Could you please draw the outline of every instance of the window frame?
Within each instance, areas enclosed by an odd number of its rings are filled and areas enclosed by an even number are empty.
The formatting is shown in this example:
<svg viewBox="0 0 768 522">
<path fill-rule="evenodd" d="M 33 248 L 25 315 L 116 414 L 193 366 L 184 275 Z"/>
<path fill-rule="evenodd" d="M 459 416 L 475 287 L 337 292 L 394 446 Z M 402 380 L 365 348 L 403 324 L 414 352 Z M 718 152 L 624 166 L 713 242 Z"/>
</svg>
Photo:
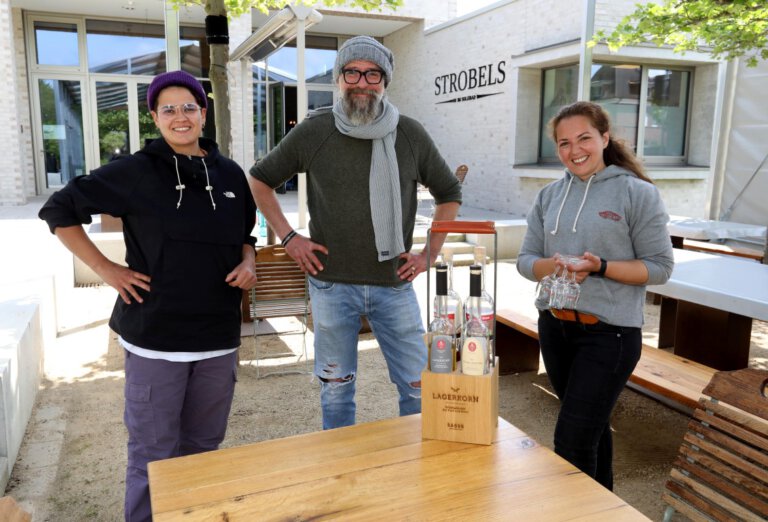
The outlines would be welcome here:
<svg viewBox="0 0 768 522">
<path fill-rule="evenodd" d="M 688 164 L 688 157 L 690 141 L 693 98 L 695 82 L 695 67 L 647 62 L 639 62 L 600 60 L 595 60 L 592 65 L 612 66 L 623 65 L 631 65 L 640 67 L 641 73 L 641 78 L 640 92 L 644 94 L 639 97 L 638 110 L 638 119 L 636 131 L 637 148 L 636 155 L 647 165 L 672 166 L 683 166 Z M 645 117 L 648 105 L 647 95 L 648 91 L 649 73 L 650 69 L 661 69 L 688 73 L 685 112 L 683 154 L 672 156 L 652 156 L 646 155 L 644 150 L 645 140 Z M 541 68 L 540 101 L 539 113 L 540 117 L 540 123 L 538 131 L 539 139 L 538 164 L 544 165 L 558 163 L 559 159 L 555 156 L 542 156 L 543 142 L 547 123 L 544 119 L 544 104 L 545 74 L 549 71 L 571 67 L 578 67 L 578 63 L 570 63 L 553 67 Z"/>
</svg>

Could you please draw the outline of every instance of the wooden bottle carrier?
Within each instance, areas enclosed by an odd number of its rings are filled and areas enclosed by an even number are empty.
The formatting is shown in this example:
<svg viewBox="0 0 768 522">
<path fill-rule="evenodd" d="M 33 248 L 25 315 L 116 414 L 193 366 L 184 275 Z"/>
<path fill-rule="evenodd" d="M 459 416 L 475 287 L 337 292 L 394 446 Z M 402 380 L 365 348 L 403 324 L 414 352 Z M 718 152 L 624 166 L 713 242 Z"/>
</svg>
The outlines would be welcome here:
<svg viewBox="0 0 768 522">
<path fill-rule="evenodd" d="M 422 438 L 491 445 L 498 425 L 498 365 L 494 340 L 490 345 L 492 353 L 490 373 L 480 376 L 464 375 L 458 370 L 451 373 L 433 373 L 426 369 L 422 372 Z M 427 233 L 427 249 L 431 233 L 453 233 L 494 234 L 494 261 L 496 256 L 497 239 L 494 221 L 473 222 L 469 221 L 434 221 Z M 494 315 L 495 317 L 497 269 L 494 262 Z M 428 276 L 427 291 L 427 303 L 431 303 L 430 288 L 430 280 Z M 427 325 L 430 321 L 430 306 L 427 306 Z M 431 340 L 428 333 L 424 336 L 428 346 Z M 496 326 L 494 320 L 494 339 Z"/>
</svg>

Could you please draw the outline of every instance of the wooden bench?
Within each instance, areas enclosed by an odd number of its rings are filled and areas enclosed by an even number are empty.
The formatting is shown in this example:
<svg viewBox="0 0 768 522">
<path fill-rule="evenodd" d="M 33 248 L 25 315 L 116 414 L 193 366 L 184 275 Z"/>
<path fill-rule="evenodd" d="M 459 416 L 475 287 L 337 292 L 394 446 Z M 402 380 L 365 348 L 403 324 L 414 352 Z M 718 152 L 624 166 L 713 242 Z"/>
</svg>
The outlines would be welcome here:
<svg viewBox="0 0 768 522">
<path fill-rule="evenodd" d="M 766 395 L 768 371 L 749 368 L 740 370 L 715 373 L 703 392 L 711 398 L 702 398 L 696 408 L 681 445 L 663 496 L 669 506 L 663 520 L 669 521 L 676 510 L 692 520 L 742 521 L 768 521 L 768 399 Z"/>
<path fill-rule="evenodd" d="M 683 248 L 689 250 L 700 251 L 709 253 L 729 255 L 750 259 L 762 263 L 763 261 L 764 253 L 757 250 L 742 248 L 736 248 L 716 243 L 688 239 L 684 239 L 683 244 Z"/>
<path fill-rule="evenodd" d="M 703 390 L 709 382 L 716 370 L 666 351 L 647 345 L 643 345 L 641 358 L 629 380 L 628 387 L 662 402 L 666 405 L 690 414 L 697 405 Z M 539 366 L 538 324 L 535 318 L 515 310 L 503 309 L 497 310 L 496 325 L 496 351 L 499 358 L 500 373 L 505 374 L 526 371 L 537 371 Z"/>
</svg>

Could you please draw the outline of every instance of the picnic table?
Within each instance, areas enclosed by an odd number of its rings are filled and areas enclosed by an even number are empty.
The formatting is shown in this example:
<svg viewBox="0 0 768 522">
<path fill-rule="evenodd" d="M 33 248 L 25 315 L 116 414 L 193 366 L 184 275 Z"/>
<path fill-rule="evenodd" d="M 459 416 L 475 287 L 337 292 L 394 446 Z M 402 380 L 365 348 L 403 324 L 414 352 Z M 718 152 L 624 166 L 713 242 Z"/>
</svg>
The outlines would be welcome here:
<svg viewBox="0 0 768 522">
<path fill-rule="evenodd" d="M 648 291 L 664 296 L 661 304 L 659 334 L 659 347 L 674 346 L 674 353 L 719 370 L 734 370 L 744 368 L 748 366 L 752 324 L 753 319 L 768 321 L 768 266 L 735 258 L 674 248 L 675 267 L 669 281 L 663 285 L 648 285 Z"/>
<path fill-rule="evenodd" d="M 421 415 L 414 415 L 296 436 L 149 463 L 149 480 L 154 522 L 193 520 L 263 521 L 274 520 L 545 520 L 636 521 L 649 519 L 611 492 L 511 424 L 501 419 L 492 445 L 482 445 L 422 439 Z"/>
<path fill-rule="evenodd" d="M 749 237 L 766 238 L 766 226 L 746 224 L 734 222 L 694 218 L 679 216 L 670 216 L 667 228 L 675 248 L 683 248 L 683 240 L 686 239 L 713 241 L 711 240 L 733 239 Z"/>
</svg>

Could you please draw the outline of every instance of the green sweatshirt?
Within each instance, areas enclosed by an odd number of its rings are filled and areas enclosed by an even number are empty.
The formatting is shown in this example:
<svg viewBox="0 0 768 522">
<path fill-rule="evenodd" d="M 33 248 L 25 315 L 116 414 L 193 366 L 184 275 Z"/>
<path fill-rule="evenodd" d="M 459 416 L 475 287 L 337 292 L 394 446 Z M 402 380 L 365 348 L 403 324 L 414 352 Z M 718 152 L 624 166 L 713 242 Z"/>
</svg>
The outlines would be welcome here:
<svg viewBox="0 0 768 522">
<path fill-rule="evenodd" d="M 402 262 L 397 258 L 383 262 L 378 261 L 371 216 L 369 187 L 372 141 L 347 137 L 336 130 L 332 113 L 328 110 L 315 113 L 291 130 L 275 149 L 250 169 L 250 174 L 274 189 L 299 172 L 307 172 L 308 207 L 311 219 L 309 229 L 312 240 L 327 247 L 329 254 L 315 253 L 325 267 L 315 278 L 331 282 L 393 286 L 402 283 L 396 272 Z M 399 170 L 402 206 L 404 246 L 410 252 L 417 208 L 417 182 L 428 187 L 437 204 L 461 201 L 461 187 L 424 128 L 416 120 L 400 115 L 395 147 Z"/>
</svg>

